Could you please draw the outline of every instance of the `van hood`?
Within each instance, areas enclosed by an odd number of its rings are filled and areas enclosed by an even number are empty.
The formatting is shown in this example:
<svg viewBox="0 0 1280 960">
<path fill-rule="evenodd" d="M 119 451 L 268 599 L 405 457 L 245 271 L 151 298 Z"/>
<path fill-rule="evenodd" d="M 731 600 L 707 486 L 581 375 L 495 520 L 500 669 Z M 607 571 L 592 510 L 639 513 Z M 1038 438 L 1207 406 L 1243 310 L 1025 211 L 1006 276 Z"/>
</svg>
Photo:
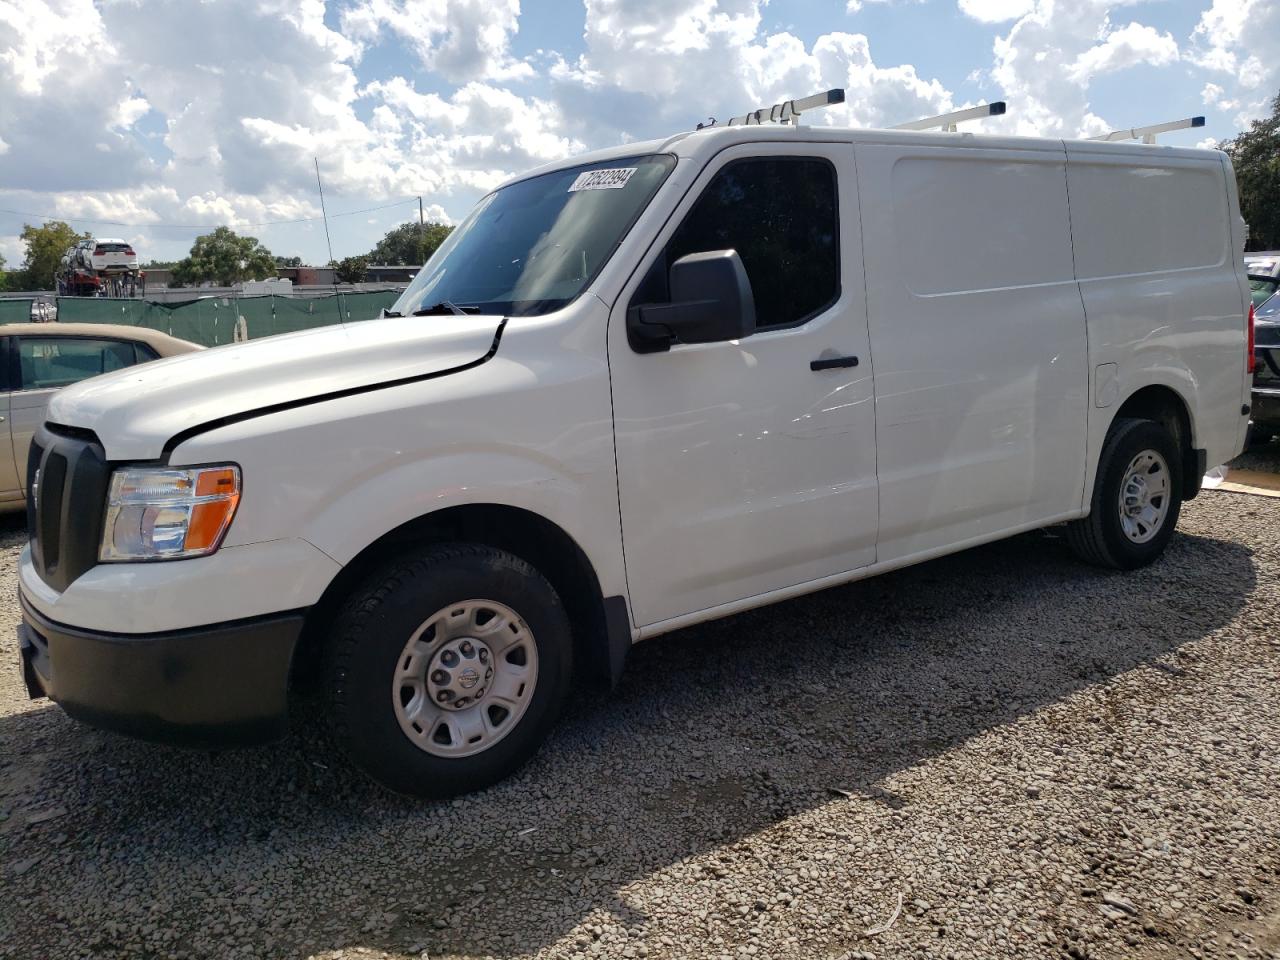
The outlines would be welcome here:
<svg viewBox="0 0 1280 960">
<path fill-rule="evenodd" d="M 484 362 L 495 353 L 504 321 L 502 317 L 469 315 L 390 318 L 325 327 L 180 355 L 100 376 L 63 389 L 53 396 L 46 417 L 51 423 L 93 431 L 104 445 L 108 459 L 117 461 L 158 459 L 185 437 L 209 428 L 285 407 L 460 371 Z"/>
</svg>

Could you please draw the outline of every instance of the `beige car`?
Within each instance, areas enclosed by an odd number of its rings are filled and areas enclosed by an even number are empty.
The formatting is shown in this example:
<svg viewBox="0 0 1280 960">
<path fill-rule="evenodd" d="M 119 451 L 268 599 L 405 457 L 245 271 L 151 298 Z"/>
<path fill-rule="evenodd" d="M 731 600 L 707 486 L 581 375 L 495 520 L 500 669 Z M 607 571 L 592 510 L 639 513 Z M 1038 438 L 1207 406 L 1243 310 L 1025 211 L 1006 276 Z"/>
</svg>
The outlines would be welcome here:
<svg viewBox="0 0 1280 960">
<path fill-rule="evenodd" d="M 0 484 L 0 511 L 20 509 L 26 501 L 28 451 L 33 433 L 44 420 L 48 400 L 58 389 L 94 376 L 152 360 L 202 349 L 199 345 L 146 328 L 118 325 L 63 323 L 0 324 L 0 379 Z"/>
</svg>

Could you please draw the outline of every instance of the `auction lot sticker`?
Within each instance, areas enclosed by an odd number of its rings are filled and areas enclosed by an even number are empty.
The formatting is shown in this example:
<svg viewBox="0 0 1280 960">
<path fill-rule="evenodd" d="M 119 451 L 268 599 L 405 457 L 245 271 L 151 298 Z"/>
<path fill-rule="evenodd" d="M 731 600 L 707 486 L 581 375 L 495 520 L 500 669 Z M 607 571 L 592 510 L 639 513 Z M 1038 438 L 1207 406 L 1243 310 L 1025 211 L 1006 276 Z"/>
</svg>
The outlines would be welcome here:
<svg viewBox="0 0 1280 960">
<path fill-rule="evenodd" d="M 567 192 L 574 192 L 586 190 L 595 190 L 618 189 L 623 188 L 637 168 L 619 168 L 599 169 L 580 173 Z"/>
</svg>

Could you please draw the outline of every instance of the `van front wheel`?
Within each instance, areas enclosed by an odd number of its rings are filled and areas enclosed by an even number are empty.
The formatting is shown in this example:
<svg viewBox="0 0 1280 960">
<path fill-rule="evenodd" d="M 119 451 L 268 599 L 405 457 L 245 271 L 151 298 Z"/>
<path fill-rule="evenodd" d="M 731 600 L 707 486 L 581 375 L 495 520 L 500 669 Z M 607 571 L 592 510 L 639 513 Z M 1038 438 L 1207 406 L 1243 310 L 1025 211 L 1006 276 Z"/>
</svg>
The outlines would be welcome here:
<svg viewBox="0 0 1280 960">
<path fill-rule="evenodd" d="M 394 563 L 366 581 L 344 608 L 331 635 L 326 679 L 335 735 L 352 760 L 375 779 L 398 792 L 426 798 L 442 798 L 488 786 L 512 773 L 534 753 L 554 722 L 569 686 L 572 657 L 569 621 L 553 588 L 533 567 L 511 554 L 487 546 L 458 544 L 432 547 Z"/>
<path fill-rule="evenodd" d="M 1123 419 L 1115 421 L 1102 448 L 1089 516 L 1067 524 L 1067 540 L 1077 556 L 1092 564 L 1119 569 L 1133 569 L 1150 563 L 1162 554 L 1176 527 L 1182 499 L 1181 461 L 1175 440 L 1164 427 L 1150 420 Z"/>
</svg>

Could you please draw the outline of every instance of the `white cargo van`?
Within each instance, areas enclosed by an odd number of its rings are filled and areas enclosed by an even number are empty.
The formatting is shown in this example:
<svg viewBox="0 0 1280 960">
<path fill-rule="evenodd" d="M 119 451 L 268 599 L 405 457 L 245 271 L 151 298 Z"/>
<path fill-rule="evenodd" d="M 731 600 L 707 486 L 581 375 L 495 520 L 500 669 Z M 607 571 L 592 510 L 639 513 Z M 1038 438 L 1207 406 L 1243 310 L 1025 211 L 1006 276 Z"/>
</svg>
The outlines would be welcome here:
<svg viewBox="0 0 1280 960">
<path fill-rule="evenodd" d="M 22 664 L 28 688 L 89 723 L 138 735 L 197 743 L 251 741 L 283 733 L 291 681 L 316 672 L 337 737 L 361 767 L 397 791 L 437 797 L 492 784 L 533 754 L 569 693 L 594 678 L 616 679 L 632 643 L 679 628 L 1027 531 L 1064 522 L 1073 548 L 1091 563 L 1130 569 L 1158 558 L 1204 471 L 1241 450 L 1248 421 L 1248 288 L 1240 260 L 1244 237 L 1232 172 L 1223 153 L 1167 147 L 955 134 L 753 125 L 718 127 L 592 154 L 516 178 L 485 197 L 412 282 L 389 317 L 204 351 L 95 379 L 57 394 L 31 453 L 31 544 L 21 553 Z"/>
</svg>

